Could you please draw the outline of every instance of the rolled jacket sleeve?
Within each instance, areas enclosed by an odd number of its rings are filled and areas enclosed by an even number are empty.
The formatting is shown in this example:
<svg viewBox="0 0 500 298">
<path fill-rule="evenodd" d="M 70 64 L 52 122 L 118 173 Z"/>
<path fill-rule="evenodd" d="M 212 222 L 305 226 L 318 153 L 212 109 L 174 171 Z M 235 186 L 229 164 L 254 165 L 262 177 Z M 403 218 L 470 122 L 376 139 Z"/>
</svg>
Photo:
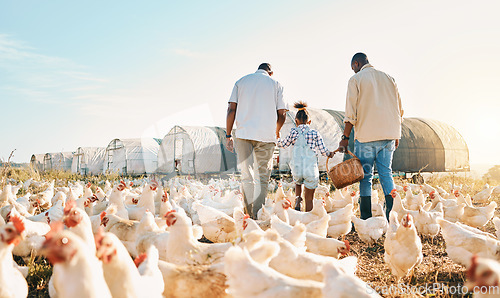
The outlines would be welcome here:
<svg viewBox="0 0 500 298">
<path fill-rule="evenodd" d="M 403 107 L 402 109 L 402 104 L 399 92 L 396 83 L 395 86 L 397 95 L 399 111 L 400 111 L 401 122 L 403 121 L 404 111 Z"/>
<path fill-rule="evenodd" d="M 357 109 L 359 90 L 357 82 L 355 78 L 351 78 L 348 83 L 348 87 L 346 99 L 346 103 L 344 123 L 349 121 L 352 125 L 356 125 L 357 119 Z"/>
<path fill-rule="evenodd" d="M 230 98 L 228 102 L 238 103 L 238 88 L 237 84 L 235 84 L 232 91 Z"/>
</svg>

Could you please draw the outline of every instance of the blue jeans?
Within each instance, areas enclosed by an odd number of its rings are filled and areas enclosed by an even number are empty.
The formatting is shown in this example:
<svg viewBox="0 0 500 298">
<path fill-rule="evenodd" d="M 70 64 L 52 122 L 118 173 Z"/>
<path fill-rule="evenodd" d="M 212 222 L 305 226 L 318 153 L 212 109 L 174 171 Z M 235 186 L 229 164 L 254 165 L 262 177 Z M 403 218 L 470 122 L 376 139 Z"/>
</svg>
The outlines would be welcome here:
<svg viewBox="0 0 500 298">
<path fill-rule="evenodd" d="M 360 160 L 364 171 L 364 177 L 360 182 L 360 196 L 371 196 L 372 186 L 372 180 L 374 169 L 374 164 L 376 164 L 380 181 L 385 195 L 389 195 L 391 191 L 395 188 L 394 182 L 392 176 L 392 164 L 393 154 L 395 150 L 395 140 L 387 140 L 368 142 L 363 143 L 356 140 L 355 142 L 354 153 Z"/>
</svg>

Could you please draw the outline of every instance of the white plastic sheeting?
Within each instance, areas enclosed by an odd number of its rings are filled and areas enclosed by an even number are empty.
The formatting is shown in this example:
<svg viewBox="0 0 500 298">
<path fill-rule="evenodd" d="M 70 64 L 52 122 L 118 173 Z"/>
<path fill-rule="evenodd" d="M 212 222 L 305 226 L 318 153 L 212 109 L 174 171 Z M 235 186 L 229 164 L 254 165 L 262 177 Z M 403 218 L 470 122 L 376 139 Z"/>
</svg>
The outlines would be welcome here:
<svg viewBox="0 0 500 298">
<path fill-rule="evenodd" d="M 60 152 L 56 153 L 47 153 L 44 155 L 43 164 L 43 171 L 57 170 L 70 171 L 73 158 L 73 152 Z"/>
<path fill-rule="evenodd" d="M 30 163 L 32 168 L 39 171 L 43 170 L 43 166 L 44 158 L 45 154 L 34 154 L 31 156 Z"/>
<path fill-rule="evenodd" d="M 96 147 L 79 147 L 73 156 L 71 171 L 74 173 L 78 173 L 84 175 L 97 175 L 102 173 L 103 171 L 105 152 L 106 154 L 106 148 Z"/>
<path fill-rule="evenodd" d="M 343 130 L 333 116 L 325 110 L 308 108 L 311 122 L 310 127 L 318 131 L 321 135 L 327 148 L 332 151 L 337 149 Z M 290 169 L 289 165 L 292 157 L 292 146 L 285 149 L 279 148 L 279 167 L 280 171 L 289 171 Z M 292 108 L 287 114 L 286 119 L 281 131 L 281 138 L 285 138 L 290 133 L 291 128 L 295 127 L 295 117 L 297 110 Z M 329 162 L 329 168 L 343 161 L 344 157 L 342 153 L 337 153 Z M 326 158 L 318 152 L 318 162 L 320 171 L 326 171 Z"/>
<path fill-rule="evenodd" d="M 140 139 L 113 139 L 106 148 L 104 159 L 103 173 L 115 173 L 127 175 L 132 175 L 149 174 L 154 173 L 157 168 L 157 162 L 159 146 L 158 142 L 152 138 L 144 138 Z"/>
<path fill-rule="evenodd" d="M 228 154 L 221 143 L 221 138 L 216 131 L 225 131 L 219 128 L 215 128 L 196 126 L 175 126 L 170 131 L 162 140 L 159 152 L 158 161 L 158 173 L 170 174 L 175 172 L 177 167 L 179 174 L 197 174 L 218 173 L 228 171 L 236 171 L 231 167 L 236 164 L 234 154 Z"/>
</svg>

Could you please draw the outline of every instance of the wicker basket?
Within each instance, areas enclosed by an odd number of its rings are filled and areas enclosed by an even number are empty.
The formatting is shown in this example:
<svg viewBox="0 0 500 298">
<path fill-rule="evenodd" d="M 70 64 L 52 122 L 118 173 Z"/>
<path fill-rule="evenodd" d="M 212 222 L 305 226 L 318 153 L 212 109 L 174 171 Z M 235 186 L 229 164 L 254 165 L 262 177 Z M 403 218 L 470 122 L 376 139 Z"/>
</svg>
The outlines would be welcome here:
<svg viewBox="0 0 500 298">
<path fill-rule="evenodd" d="M 364 173 L 362 165 L 360 161 L 354 154 L 347 150 L 347 153 L 351 155 L 353 158 L 338 164 L 330 169 L 328 168 L 328 164 L 329 158 L 327 158 L 326 165 L 327 173 L 333 184 L 337 189 L 340 189 L 360 181 L 364 178 Z"/>
</svg>

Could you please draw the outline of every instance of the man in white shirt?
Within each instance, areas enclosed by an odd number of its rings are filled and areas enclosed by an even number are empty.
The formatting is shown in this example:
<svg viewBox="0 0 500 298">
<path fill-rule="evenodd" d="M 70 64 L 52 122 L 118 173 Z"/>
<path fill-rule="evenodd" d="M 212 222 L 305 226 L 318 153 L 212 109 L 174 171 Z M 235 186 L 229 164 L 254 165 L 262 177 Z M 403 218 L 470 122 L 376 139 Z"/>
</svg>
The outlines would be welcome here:
<svg viewBox="0 0 500 298">
<path fill-rule="evenodd" d="M 365 53 L 356 53 L 351 60 L 351 68 L 356 74 L 349 79 L 346 103 L 344 136 L 338 146 L 341 151 L 347 148 L 349 136 L 353 127 L 355 140 L 354 154 L 360 159 L 364 170 L 364 178 L 360 182 L 360 218 L 365 219 L 371 217 L 371 203 L 372 181 L 374 166 L 376 164 L 380 182 L 385 196 L 385 206 L 387 219 L 393 204 L 391 192 L 395 187 L 392 175 L 392 162 L 393 154 L 400 142 L 403 112 L 401 100 L 395 80 L 387 74 L 374 68 L 369 62 Z"/>
<path fill-rule="evenodd" d="M 283 99 L 283 88 L 280 83 L 272 78 L 273 74 L 270 63 L 262 63 L 256 72 L 243 77 L 235 83 L 228 105 L 226 124 L 226 130 L 227 148 L 233 152 L 233 139 L 232 132 L 234 123 L 236 126 L 234 144 L 237 155 L 238 167 L 241 171 L 243 194 L 247 211 L 252 218 L 256 218 L 258 211 L 265 202 L 272 165 L 272 157 L 276 141 L 280 131 L 285 121 L 285 114 L 288 108 Z"/>
</svg>

